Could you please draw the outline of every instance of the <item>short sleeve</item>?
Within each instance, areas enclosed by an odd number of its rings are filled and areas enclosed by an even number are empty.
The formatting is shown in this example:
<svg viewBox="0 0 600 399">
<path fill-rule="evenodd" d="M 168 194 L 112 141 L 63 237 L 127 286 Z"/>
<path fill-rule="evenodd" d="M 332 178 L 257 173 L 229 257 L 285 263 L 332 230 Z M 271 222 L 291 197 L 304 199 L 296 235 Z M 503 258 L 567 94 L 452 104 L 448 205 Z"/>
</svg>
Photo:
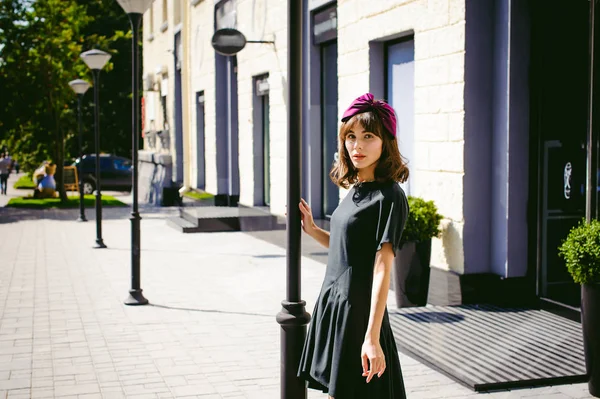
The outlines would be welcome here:
<svg viewBox="0 0 600 399">
<path fill-rule="evenodd" d="M 377 227 L 377 251 L 379 251 L 384 243 L 389 242 L 392 246 L 394 254 L 395 255 L 400 246 L 402 236 L 409 210 L 406 195 L 400 186 L 395 184 L 393 188 L 382 193 L 383 196 L 379 203 L 379 217 Z"/>
</svg>

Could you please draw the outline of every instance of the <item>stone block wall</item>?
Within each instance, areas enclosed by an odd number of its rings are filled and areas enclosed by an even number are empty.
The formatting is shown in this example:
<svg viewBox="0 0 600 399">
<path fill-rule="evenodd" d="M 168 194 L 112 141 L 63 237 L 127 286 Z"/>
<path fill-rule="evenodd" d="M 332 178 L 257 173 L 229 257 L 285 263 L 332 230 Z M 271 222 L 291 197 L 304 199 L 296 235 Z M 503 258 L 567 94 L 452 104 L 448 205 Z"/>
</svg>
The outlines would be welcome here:
<svg viewBox="0 0 600 399">
<path fill-rule="evenodd" d="M 247 205 L 254 205 L 254 154 L 253 150 L 254 132 L 253 109 L 255 76 L 269 74 L 270 150 L 271 213 L 284 215 L 287 198 L 287 160 L 286 156 L 287 126 L 287 2 L 276 0 L 238 0 L 237 5 L 238 29 L 246 35 L 248 40 L 276 41 L 274 44 L 248 44 L 238 55 L 239 144 L 240 192 L 240 203 Z"/>
<path fill-rule="evenodd" d="M 404 0 L 372 1 L 366 6 L 363 0 L 338 1 L 338 42 L 339 108 L 340 114 L 356 96 L 369 91 L 371 74 L 383 74 L 384 71 L 370 70 L 370 49 L 372 42 L 390 40 L 405 36 L 414 36 L 415 122 L 415 145 L 412 163 L 416 165 L 411 171 L 412 194 L 434 201 L 445 218 L 443 238 L 433 242 L 432 265 L 461 273 L 465 269 L 462 242 L 463 212 L 464 140 L 464 101 L 465 17 L 465 0 Z"/>
<path fill-rule="evenodd" d="M 201 1 L 190 7 L 189 45 L 191 48 L 186 52 L 189 59 L 189 64 L 191 80 L 191 87 L 187 101 L 190 101 L 190 113 L 191 125 L 190 140 L 191 150 L 190 165 L 186 172 L 191 174 L 190 182 L 194 188 L 197 183 L 197 171 L 198 157 L 204 156 L 205 160 L 205 187 L 208 192 L 217 193 L 217 169 L 216 156 L 217 150 L 216 127 L 216 110 L 215 106 L 216 98 L 215 73 L 215 53 L 211 45 L 211 39 L 214 32 L 214 1 Z M 204 106 L 205 116 L 205 154 L 197 154 L 196 109 L 196 95 L 198 91 L 203 91 L 205 100 Z"/>
<path fill-rule="evenodd" d="M 152 76 L 154 84 L 152 91 L 143 86 L 144 98 L 146 106 L 144 125 L 144 131 L 162 131 L 164 124 L 163 112 L 161 104 L 161 84 L 167 88 L 167 107 L 166 111 L 168 126 L 174 126 L 174 72 L 175 72 L 173 51 L 174 43 L 175 22 L 172 10 L 174 2 L 179 0 L 169 0 L 167 10 L 166 21 L 163 15 L 162 1 L 154 1 L 152 5 L 152 12 L 148 11 L 143 16 L 143 76 Z M 174 139 L 150 135 L 144 142 L 144 149 L 151 149 L 155 151 L 174 154 Z M 168 134 L 173 134 L 172 127 Z M 153 23 L 149 22 L 152 16 Z"/>
</svg>

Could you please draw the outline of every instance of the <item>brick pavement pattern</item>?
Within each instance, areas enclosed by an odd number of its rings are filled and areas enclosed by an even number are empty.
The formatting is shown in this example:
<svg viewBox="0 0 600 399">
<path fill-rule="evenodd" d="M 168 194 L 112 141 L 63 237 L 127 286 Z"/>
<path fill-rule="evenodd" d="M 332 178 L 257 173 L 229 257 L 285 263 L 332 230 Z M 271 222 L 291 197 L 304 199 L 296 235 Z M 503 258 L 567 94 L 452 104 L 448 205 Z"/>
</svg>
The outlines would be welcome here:
<svg viewBox="0 0 600 399">
<path fill-rule="evenodd" d="M 92 208 L 87 212 L 90 223 L 76 223 L 77 210 L 43 211 L 19 211 L 0 207 L 0 393 L 1 399 L 48 398 L 201 398 L 206 399 L 231 398 L 279 399 L 279 325 L 274 321 L 285 292 L 285 250 L 243 233 L 181 234 L 166 226 L 164 217 L 175 210 L 146 210 L 142 224 L 142 288 L 151 305 L 142 307 L 128 307 L 122 304 L 130 287 L 130 224 L 126 210 L 105 209 L 104 236 L 108 249 L 94 250 L 95 228 Z M 586 384 L 581 384 L 477 394 L 411 358 L 400 355 L 409 398 L 589 398 Z M 322 281 L 325 265 L 303 257 L 303 297 L 310 312 Z M 326 395 L 310 390 L 308 399 L 325 399 Z"/>
</svg>

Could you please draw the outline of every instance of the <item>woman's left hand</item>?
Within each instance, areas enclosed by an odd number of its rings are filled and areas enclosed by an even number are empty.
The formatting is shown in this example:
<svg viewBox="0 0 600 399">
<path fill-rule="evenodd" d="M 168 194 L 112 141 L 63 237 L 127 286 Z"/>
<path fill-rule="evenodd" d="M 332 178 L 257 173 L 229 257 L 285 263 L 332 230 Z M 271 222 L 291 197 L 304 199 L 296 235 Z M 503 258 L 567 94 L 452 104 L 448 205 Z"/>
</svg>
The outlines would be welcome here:
<svg viewBox="0 0 600 399">
<path fill-rule="evenodd" d="M 362 376 L 366 377 L 366 382 L 369 383 L 376 374 L 379 378 L 384 373 L 386 366 L 385 357 L 379 341 L 373 342 L 366 339 L 362 346 L 361 353 L 363 372 Z"/>
</svg>

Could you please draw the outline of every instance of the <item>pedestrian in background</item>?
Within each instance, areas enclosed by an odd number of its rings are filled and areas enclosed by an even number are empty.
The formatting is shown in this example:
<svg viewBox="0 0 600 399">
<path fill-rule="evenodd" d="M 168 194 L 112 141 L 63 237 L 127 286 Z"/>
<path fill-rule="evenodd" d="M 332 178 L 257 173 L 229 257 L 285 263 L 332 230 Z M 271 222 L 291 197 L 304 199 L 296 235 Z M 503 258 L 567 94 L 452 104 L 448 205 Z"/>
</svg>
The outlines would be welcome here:
<svg viewBox="0 0 600 399">
<path fill-rule="evenodd" d="M 344 113 L 338 139 L 339 160 L 330 173 L 333 182 L 346 189 L 353 186 L 331 216 L 330 233 L 315 226 L 311 208 L 303 198 L 299 205 L 304 231 L 329 250 L 325 279 L 315 306 L 297 375 L 307 381 L 310 388 L 319 389 L 335 399 L 404 399 L 406 395 L 397 349 L 390 324 L 386 305 L 392 267 L 409 211 L 406 195 L 398 183 L 408 180 L 409 171 L 399 151 L 396 136 L 397 114 L 386 102 L 375 100 L 372 94 L 368 93 L 356 99 Z"/>
<path fill-rule="evenodd" d="M 11 159 L 7 153 L 0 155 L 0 193 L 3 195 L 7 195 L 7 183 L 8 179 L 11 169 Z"/>
</svg>

